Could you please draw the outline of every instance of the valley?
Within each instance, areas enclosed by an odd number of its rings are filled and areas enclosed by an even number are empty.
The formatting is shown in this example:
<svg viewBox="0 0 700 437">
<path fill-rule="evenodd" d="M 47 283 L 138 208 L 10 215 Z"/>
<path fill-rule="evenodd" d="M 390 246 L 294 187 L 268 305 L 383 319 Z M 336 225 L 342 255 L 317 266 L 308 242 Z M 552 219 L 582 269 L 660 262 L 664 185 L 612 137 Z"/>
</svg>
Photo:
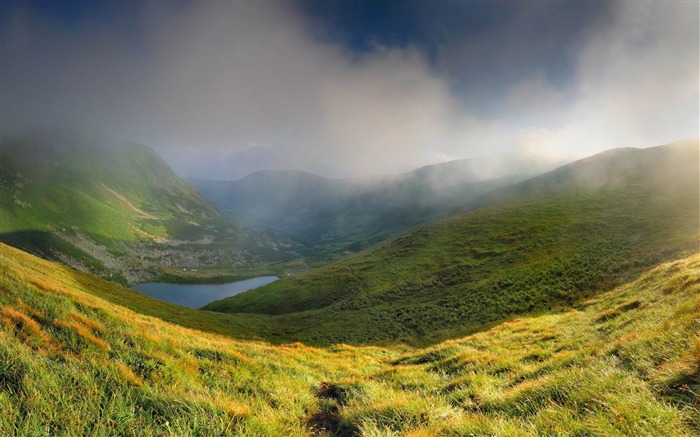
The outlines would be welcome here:
<svg viewBox="0 0 700 437">
<path fill-rule="evenodd" d="M 473 211 L 406 234 L 367 251 L 327 266 L 286 278 L 262 288 L 208 305 L 204 309 L 221 312 L 271 314 L 281 321 L 291 338 L 313 343 L 418 342 L 435 341 L 481 329 L 483 325 L 523 312 L 569 305 L 579 299 L 629 280 L 639 271 L 669 259 L 696 251 L 699 242 L 700 202 L 697 143 L 688 142 L 654 148 L 610 151 L 569 165 L 508 188 L 497 190 L 479 200 L 484 206 Z"/>
<path fill-rule="evenodd" d="M 317 265 L 354 253 L 409 229 L 468 211 L 470 202 L 494 189 L 527 179 L 555 167 L 552 162 L 525 155 L 493 155 L 472 159 L 458 160 L 424 167 L 403 174 L 365 179 L 331 179 L 300 171 L 257 171 L 238 181 L 189 180 L 203 196 L 232 220 L 258 230 L 277 232 L 289 235 L 306 246 L 305 253 L 310 263 Z"/>
</svg>

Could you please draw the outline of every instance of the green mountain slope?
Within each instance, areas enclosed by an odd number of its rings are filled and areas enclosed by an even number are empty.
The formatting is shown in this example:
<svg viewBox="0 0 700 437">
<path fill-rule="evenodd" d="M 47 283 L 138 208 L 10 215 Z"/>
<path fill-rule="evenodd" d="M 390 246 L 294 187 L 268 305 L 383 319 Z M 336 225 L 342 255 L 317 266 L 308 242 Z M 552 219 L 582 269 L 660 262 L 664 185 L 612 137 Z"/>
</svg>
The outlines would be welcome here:
<svg viewBox="0 0 700 437">
<path fill-rule="evenodd" d="M 626 148 L 608 150 L 597 155 L 565 165 L 545 174 L 533 178 L 518 184 L 497 189 L 480 198 L 475 204 L 490 204 L 524 195 L 549 194 L 560 192 L 582 192 L 594 190 L 612 190 L 628 186 L 658 184 L 663 187 L 672 189 L 674 183 L 691 180 L 697 176 L 697 159 L 699 143 L 697 139 L 689 139 L 667 145 L 644 149 Z"/>
<path fill-rule="evenodd" d="M 74 266 L 119 280 L 131 282 L 156 275 L 168 267 L 190 268 L 228 264 L 243 267 L 259 263 L 261 255 L 279 258 L 285 256 L 280 244 L 285 242 L 237 226 L 221 215 L 191 187 L 172 172 L 165 162 L 145 146 L 65 133 L 42 133 L 16 138 L 3 138 L 1 157 L 0 240 L 31 251 L 47 258 L 60 260 Z"/>
<path fill-rule="evenodd" d="M 496 194 L 505 197 L 516 192 L 518 197 L 402 236 L 374 250 L 316 270 L 279 280 L 273 284 L 207 305 L 206 310 L 234 313 L 258 313 L 278 315 L 277 321 L 290 337 L 311 341 L 345 342 L 388 341 L 424 342 L 453 336 L 511 315 L 561 304 L 628 280 L 639 270 L 698 248 L 700 203 L 697 141 L 643 150 L 621 150 L 597 155 Z M 607 169 L 603 174 L 591 174 L 589 169 Z M 621 170 L 602 179 L 611 170 Z"/>
<path fill-rule="evenodd" d="M 697 408 L 700 376 L 700 300 L 700 254 L 674 261 L 640 274 L 637 279 L 569 308 L 516 318 L 476 334 L 417 350 L 403 346 L 355 347 L 341 344 L 321 349 L 298 343 L 275 346 L 265 342 L 236 340 L 174 325 L 139 312 L 159 312 L 163 318 L 176 319 L 192 327 L 205 320 L 233 320 L 233 316 L 201 312 L 161 303 L 100 279 L 0 244 L 0 435 L 121 435 L 125 436 L 208 435 L 317 435 L 489 435 L 500 436 L 551 435 L 696 435 L 700 430 L 700 415 Z M 203 329 L 232 325 L 206 323 Z M 247 322 L 231 330 L 245 330 Z"/>
</svg>

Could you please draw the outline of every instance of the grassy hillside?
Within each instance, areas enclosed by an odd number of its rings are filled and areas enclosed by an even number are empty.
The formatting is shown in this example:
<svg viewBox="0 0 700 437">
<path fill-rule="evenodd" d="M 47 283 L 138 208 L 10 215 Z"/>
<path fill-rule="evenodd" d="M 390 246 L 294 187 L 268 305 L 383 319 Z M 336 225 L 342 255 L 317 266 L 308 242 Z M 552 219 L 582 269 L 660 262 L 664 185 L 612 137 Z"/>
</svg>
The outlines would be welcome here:
<svg viewBox="0 0 700 437">
<path fill-rule="evenodd" d="M 403 346 L 355 347 L 341 344 L 319 349 L 299 343 L 275 346 L 262 342 L 242 341 L 174 325 L 111 302 L 139 305 L 135 293 L 78 271 L 41 260 L 4 244 L 0 247 L 0 435 L 124 435 L 128 436 L 193 435 L 364 435 L 368 436 L 481 435 L 509 436 L 543 434 L 574 435 L 696 435 L 700 430 L 699 398 L 700 388 L 700 254 L 670 262 L 639 275 L 637 279 L 569 308 L 518 317 L 486 331 L 421 349 L 410 349 Z M 208 318 L 229 316 L 201 312 L 200 320 L 191 315 L 198 311 L 181 308 L 189 314 L 181 319 L 194 325 Z M 162 316 L 176 318 L 174 305 L 163 304 Z M 155 311 L 148 298 L 142 297 L 143 311 Z"/>
<path fill-rule="evenodd" d="M 575 308 L 516 318 L 481 333 L 445 342 L 430 348 L 410 351 L 388 362 L 389 366 L 383 372 L 363 378 L 349 377 L 326 386 L 327 411 L 336 416 L 328 422 L 335 424 L 336 430 L 359 430 L 365 435 L 492 435 L 515 436 L 542 435 L 697 435 L 700 431 L 700 331 L 696 328 L 700 320 L 700 258 L 696 255 L 683 260 L 666 264 L 640 275 L 636 280 L 578 304 Z"/>
<path fill-rule="evenodd" d="M 309 430 L 304 418 L 318 408 L 314 390 L 319 381 L 351 375 L 362 375 L 380 369 L 380 361 L 390 352 L 375 348 L 356 348 L 341 346 L 327 350 L 309 348 L 299 344 L 277 347 L 265 343 L 233 341 L 224 337 L 173 325 L 108 302 L 99 297 L 107 295 L 116 300 L 196 326 L 202 322 L 210 329 L 212 316 L 172 305 L 164 304 L 161 309 L 152 307 L 156 301 L 69 268 L 49 263 L 3 244 L 0 248 L 1 267 L 0 324 L 0 435 L 262 435 L 304 435 Z"/>
<path fill-rule="evenodd" d="M 107 238 L 126 240 L 153 240 L 170 236 L 184 239 L 188 237 L 182 228 L 167 229 L 168 221 L 178 220 L 181 215 L 192 221 L 210 219 L 219 215 L 197 192 L 174 174 L 164 162 L 147 147 L 140 145 L 57 134 L 53 136 L 47 135 L 3 140 L 3 205 L 4 213 L 3 228 L 9 230 L 44 230 L 56 225 L 67 227 L 76 226 L 88 233 Z"/>
<path fill-rule="evenodd" d="M 0 240 L 50 259 L 57 259 L 82 269 L 124 281 L 132 282 L 156 275 L 166 267 L 198 267 L 226 264 L 246 268 L 259 262 L 261 255 L 280 260 L 285 256 L 284 242 L 237 226 L 221 215 L 191 187 L 172 172 L 165 162 L 145 146 L 65 133 L 42 133 L 14 138 L 3 138 L 0 165 Z"/>
<path fill-rule="evenodd" d="M 675 184 L 687 182 L 698 178 L 698 150 L 700 143 L 698 139 L 686 139 L 672 144 L 644 149 L 626 148 L 608 150 L 597 155 L 568 164 L 549 172 L 515 185 L 499 188 L 483 196 L 471 205 L 488 204 L 527 195 L 543 195 L 564 192 L 584 192 L 594 190 L 612 190 L 632 186 L 653 186 L 658 185 L 663 189 L 673 189 Z"/>
<path fill-rule="evenodd" d="M 510 190 L 519 192 L 517 198 L 412 232 L 371 251 L 319 269 L 281 280 L 267 286 L 207 305 L 204 309 L 223 312 L 273 314 L 289 336 L 307 341 L 349 342 L 386 341 L 425 342 L 462 334 L 483 324 L 535 309 L 554 307 L 629 280 L 640 270 L 698 248 L 699 226 L 698 148 L 697 142 L 644 150 L 631 149 L 602 154 L 568 166 L 565 175 L 559 170 L 540 177 L 537 181 L 553 181 L 551 189 L 528 189 L 534 182 L 528 181 Z M 589 169 L 607 168 L 623 170 L 610 163 L 610 156 L 625 164 L 624 172 L 592 174 Z"/>
</svg>

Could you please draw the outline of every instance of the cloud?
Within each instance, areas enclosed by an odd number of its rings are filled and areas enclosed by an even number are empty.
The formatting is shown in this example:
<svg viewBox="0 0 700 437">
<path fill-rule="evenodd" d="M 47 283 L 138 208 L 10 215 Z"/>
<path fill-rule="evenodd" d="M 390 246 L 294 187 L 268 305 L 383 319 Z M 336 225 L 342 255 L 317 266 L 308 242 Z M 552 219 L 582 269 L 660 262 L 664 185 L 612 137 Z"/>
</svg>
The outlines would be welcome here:
<svg viewBox="0 0 700 437">
<path fill-rule="evenodd" d="M 668 143 L 682 138 L 700 135 L 699 118 L 700 91 L 698 86 L 700 79 L 698 48 L 697 3 L 678 3 L 618 2 L 604 26 L 598 27 L 588 35 L 576 62 L 574 80 L 564 94 L 540 79 L 519 84 L 515 89 L 526 90 L 531 97 L 533 123 L 526 129 L 531 147 L 533 143 L 533 130 L 537 128 L 540 147 L 558 153 L 567 150 L 578 156 L 587 155 L 613 147 L 644 147 Z"/>
<path fill-rule="evenodd" d="M 438 60 L 429 60 L 417 46 L 390 47 L 377 44 L 369 52 L 355 53 L 328 39 L 290 2 L 147 2 L 126 17 L 73 31 L 58 28 L 20 7 L 13 10 L 3 31 L 2 126 L 5 132 L 38 124 L 85 127 L 151 145 L 183 175 L 227 179 L 264 167 L 301 169 L 337 177 L 393 173 L 450 158 L 454 159 L 518 149 L 553 157 L 580 156 L 610 147 L 653 145 L 698 133 L 698 66 L 697 3 L 663 4 L 621 2 L 590 20 L 591 25 L 577 30 L 575 45 L 538 44 L 533 36 L 546 19 L 556 20 L 556 13 L 546 10 L 501 23 L 508 29 L 492 29 L 490 35 L 504 33 L 504 39 L 451 39 L 462 48 L 439 51 Z M 571 71 L 566 81 L 551 74 L 550 63 L 559 49 Z M 482 67 L 467 75 L 466 61 Z M 511 61 L 516 74 L 504 74 Z M 526 42 L 514 43 L 522 33 Z M 498 55 L 488 53 L 502 45 Z M 482 87 L 481 92 L 464 92 Z"/>
<path fill-rule="evenodd" d="M 454 120 L 462 117 L 459 103 L 450 93 L 447 83 L 436 76 L 424 56 L 417 49 L 380 47 L 364 56 L 349 56 L 342 47 L 313 38 L 306 28 L 306 20 L 288 4 L 277 2 L 194 2 L 158 10 L 157 5 L 142 10 L 135 30 L 143 33 L 143 45 L 136 50 L 125 41 L 122 29 L 115 27 L 72 34 L 58 34 L 34 22 L 16 21 L 8 46 L 17 47 L 5 57 L 7 67 L 3 104 L 3 125 L 9 126 L 39 123 L 86 126 L 152 145 L 183 173 L 212 176 L 203 165 L 214 156 L 231 156 L 231 151 L 260 147 L 271 149 L 281 158 L 266 161 L 340 176 L 394 172 L 422 165 L 437 156 L 436 145 L 450 138 Z"/>
<path fill-rule="evenodd" d="M 448 83 L 437 76 L 421 52 L 412 47 L 402 48 L 376 47 L 374 51 L 360 56 L 349 56 L 340 46 L 313 39 L 306 30 L 304 19 L 292 10 L 278 10 L 275 3 L 262 10 L 256 5 L 235 5 L 208 2 L 191 6 L 192 10 L 177 12 L 183 16 L 163 21 L 157 45 L 157 93 L 166 109 L 158 111 L 159 123 L 166 124 L 178 119 L 168 143 L 184 142 L 185 149 L 201 148 L 218 150 L 229 148 L 267 147 L 279 154 L 286 167 L 299 168 L 337 176 L 394 172 L 413 168 L 434 160 L 441 143 L 452 140 L 456 121 L 465 118 L 460 102 L 451 95 Z M 174 20 L 179 30 L 174 41 L 168 30 Z M 203 138 L 211 142 L 206 145 L 200 144 Z"/>
<path fill-rule="evenodd" d="M 683 3 L 673 4 L 624 2 L 616 10 L 615 25 L 594 36 L 581 56 L 579 64 L 580 79 L 576 89 L 580 96 L 573 110 L 575 116 L 586 117 L 589 121 L 586 127 L 596 132 L 603 147 L 610 143 L 635 146 L 656 142 L 661 143 L 677 139 L 677 135 L 698 135 L 700 89 L 699 50 L 698 3 Z"/>
</svg>

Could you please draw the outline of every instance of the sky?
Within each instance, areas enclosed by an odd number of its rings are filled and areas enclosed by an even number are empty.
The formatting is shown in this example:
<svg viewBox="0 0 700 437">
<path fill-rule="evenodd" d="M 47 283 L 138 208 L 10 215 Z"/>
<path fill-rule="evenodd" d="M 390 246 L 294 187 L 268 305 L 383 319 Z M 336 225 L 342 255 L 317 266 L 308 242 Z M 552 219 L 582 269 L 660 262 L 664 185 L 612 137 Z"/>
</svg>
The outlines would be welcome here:
<svg viewBox="0 0 700 437">
<path fill-rule="evenodd" d="M 432 163 L 495 154 L 529 154 L 549 160 L 574 159 L 615 147 L 649 147 L 700 135 L 699 5 L 697 1 L 621 2 L 524 1 L 187 1 L 33 1 L 3 0 L 0 25 L 1 71 L 0 122 L 3 136 L 43 127 L 86 130 L 151 146 L 182 176 L 234 180 L 259 169 L 296 169 L 331 177 L 357 177 L 399 173 Z"/>
</svg>

